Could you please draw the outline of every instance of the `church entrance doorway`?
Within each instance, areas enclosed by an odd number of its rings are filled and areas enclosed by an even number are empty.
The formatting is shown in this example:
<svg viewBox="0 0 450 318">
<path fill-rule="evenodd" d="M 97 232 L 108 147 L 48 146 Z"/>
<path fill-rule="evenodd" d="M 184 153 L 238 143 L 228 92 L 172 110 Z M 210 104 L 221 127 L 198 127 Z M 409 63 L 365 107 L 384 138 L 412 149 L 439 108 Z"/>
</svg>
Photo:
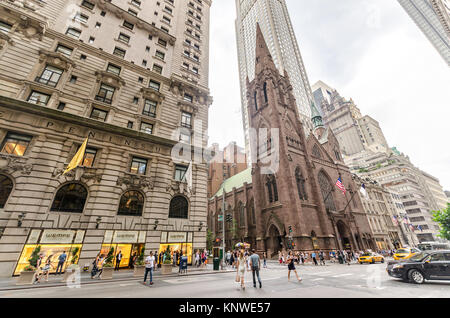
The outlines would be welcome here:
<svg viewBox="0 0 450 318">
<path fill-rule="evenodd" d="M 268 232 L 268 236 L 266 239 L 266 248 L 268 257 L 271 258 L 278 256 L 278 252 L 282 251 L 283 247 L 283 240 L 281 235 L 279 231 L 276 226 L 272 225 L 271 226 Z"/>
<path fill-rule="evenodd" d="M 339 235 L 341 239 L 343 249 L 348 250 L 353 250 L 351 242 L 351 235 L 349 230 L 345 223 L 343 221 L 339 221 L 337 222 L 337 226 L 339 233 Z"/>
</svg>

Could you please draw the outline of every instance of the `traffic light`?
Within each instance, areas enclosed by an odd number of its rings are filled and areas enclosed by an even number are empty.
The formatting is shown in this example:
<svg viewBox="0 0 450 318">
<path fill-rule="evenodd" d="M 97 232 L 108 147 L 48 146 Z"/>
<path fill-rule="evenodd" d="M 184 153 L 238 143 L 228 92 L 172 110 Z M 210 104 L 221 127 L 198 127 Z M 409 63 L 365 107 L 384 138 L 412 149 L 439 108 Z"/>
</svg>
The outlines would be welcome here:
<svg viewBox="0 0 450 318">
<path fill-rule="evenodd" d="M 233 218 L 234 217 L 230 214 L 227 214 L 226 217 L 226 221 L 228 222 L 232 222 Z"/>
<path fill-rule="evenodd" d="M 216 238 L 216 243 L 220 243 L 221 241 L 221 239 L 220 238 Z"/>
<path fill-rule="evenodd" d="M 289 233 L 292 233 L 293 232 L 292 227 L 293 226 L 289 226 Z"/>
</svg>

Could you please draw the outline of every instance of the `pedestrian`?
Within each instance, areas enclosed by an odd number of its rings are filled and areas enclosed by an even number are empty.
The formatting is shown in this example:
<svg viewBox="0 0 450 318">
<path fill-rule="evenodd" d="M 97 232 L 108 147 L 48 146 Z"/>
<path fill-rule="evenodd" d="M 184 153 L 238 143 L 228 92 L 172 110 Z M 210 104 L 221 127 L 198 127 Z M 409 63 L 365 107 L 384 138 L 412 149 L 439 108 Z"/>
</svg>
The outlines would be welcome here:
<svg viewBox="0 0 450 318">
<path fill-rule="evenodd" d="M 66 252 L 64 250 L 63 252 L 58 258 L 58 264 L 56 269 L 56 273 L 57 275 L 62 273 L 64 264 L 67 258 Z"/>
<path fill-rule="evenodd" d="M 235 259 L 234 254 L 235 253 L 230 253 L 230 264 L 233 269 L 234 267 Z"/>
<path fill-rule="evenodd" d="M 299 282 L 302 280 L 299 276 L 296 270 L 294 263 L 294 258 L 292 254 L 292 252 L 289 252 L 287 259 L 288 267 L 288 281 L 290 281 L 290 277 L 291 271 L 295 271 L 294 272 Z"/>
<path fill-rule="evenodd" d="M 132 270 L 133 269 L 137 258 L 137 254 L 138 253 L 134 252 L 130 260 L 129 266 Z"/>
<path fill-rule="evenodd" d="M 197 249 L 195 256 L 195 266 L 198 268 L 201 264 L 200 258 L 200 254 L 198 250 Z"/>
<path fill-rule="evenodd" d="M 307 263 L 309 258 L 309 254 L 307 251 L 305 254 L 305 263 Z"/>
<path fill-rule="evenodd" d="M 251 253 L 251 255 L 249 259 L 250 265 L 252 271 L 253 281 L 253 285 L 255 289 L 256 287 L 256 282 L 255 275 L 257 276 L 259 284 L 259 288 L 262 288 L 262 284 L 260 276 L 260 268 L 261 263 L 259 255 L 256 253 L 254 249 L 253 249 Z"/>
<path fill-rule="evenodd" d="M 163 259 L 164 253 L 160 252 L 162 253 L 159 253 L 159 258 L 158 267 L 161 268 L 161 264 L 163 263 Z"/>
<path fill-rule="evenodd" d="M 48 282 L 49 275 L 50 271 L 53 267 L 51 263 L 51 261 L 52 255 L 48 257 L 46 262 L 42 270 L 42 272 L 41 277 L 45 276 L 46 278 L 46 280 L 44 281 Z"/>
<path fill-rule="evenodd" d="M 319 259 L 321 267 L 322 265 L 324 266 L 326 265 L 325 261 L 324 252 L 322 251 L 319 252 Z"/>
<path fill-rule="evenodd" d="M 317 265 L 318 267 L 318 264 L 315 251 L 314 251 L 311 255 L 313 261 L 316 267 Z"/>
<path fill-rule="evenodd" d="M 155 260 L 153 268 L 153 271 L 156 271 L 158 267 L 158 251 L 155 251 L 153 257 L 154 255 Z"/>
<path fill-rule="evenodd" d="M 40 254 L 38 259 L 37 262 L 36 267 L 36 271 L 34 281 L 34 283 L 40 283 L 42 274 L 42 270 L 41 266 L 43 262 L 43 259 L 44 255 L 42 254 Z"/>
<path fill-rule="evenodd" d="M 155 261 L 155 256 L 154 258 L 153 252 L 150 252 L 150 255 L 146 258 L 145 263 L 145 274 L 143 284 L 145 285 L 147 278 L 148 274 L 150 274 L 150 280 L 149 285 L 153 285 L 153 273 Z"/>
<path fill-rule="evenodd" d="M 121 261 L 122 259 L 122 254 L 120 250 L 119 252 L 116 256 L 116 258 L 115 269 L 113 270 L 117 271 L 119 270 Z"/>
<path fill-rule="evenodd" d="M 246 258 L 244 254 L 244 250 L 241 250 L 237 261 L 237 273 L 236 282 L 240 282 L 242 284 L 240 285 L 242 290 L 245 290 L 245 284 L 244 279 L 246 268 L 246 262 L 247 262 Z"/>
<path fill-rule="evenodd" d="M 282 259 L 282 255 L 281 250 L 278 254 L 279 259 L 279 263 L 281 266 L 283 262 Z"/>
<path fill-rule="evenodd" d="M 267 268 L 267 255 L 265 251 L 263 254 L 263 267 L 266 268 Z"/>
<path fill-rule="evenodd" d="M 104 261 L 106 260 L 106 257 L 102 255 L 98 258 L 98 259 L 96 263 L 96 265 L 98 276 L 96 277 L 100 278 L 101 278 L 101 277 L 103 270 Z"/>
</svg>

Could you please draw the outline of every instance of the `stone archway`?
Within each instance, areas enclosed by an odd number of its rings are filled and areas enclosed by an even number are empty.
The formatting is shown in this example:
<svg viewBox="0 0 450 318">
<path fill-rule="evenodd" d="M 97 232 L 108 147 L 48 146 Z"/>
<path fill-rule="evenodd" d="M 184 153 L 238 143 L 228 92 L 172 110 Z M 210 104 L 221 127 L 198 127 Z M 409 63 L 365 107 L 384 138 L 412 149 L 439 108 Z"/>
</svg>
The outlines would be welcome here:
<svg viewBox="0 0 450 318">
<path fill-rule="evenodd" d="M 336 225 L 338 230 L 342 245 L 343 249 L 348 250 L 353 250 L 351 234 L 347 226 L 342 220 L 338 221 Z"/>
<path fill-rule="evenodd" d="M 269 229 L 267 233 L 266 240 L 266 249 L 268 257 L 271 258 L 279 254 L 277 253 L 283 250 L 283 239 L 281 234 L 277 227 L 273 224 L 272 224 Z"/>
</svg>

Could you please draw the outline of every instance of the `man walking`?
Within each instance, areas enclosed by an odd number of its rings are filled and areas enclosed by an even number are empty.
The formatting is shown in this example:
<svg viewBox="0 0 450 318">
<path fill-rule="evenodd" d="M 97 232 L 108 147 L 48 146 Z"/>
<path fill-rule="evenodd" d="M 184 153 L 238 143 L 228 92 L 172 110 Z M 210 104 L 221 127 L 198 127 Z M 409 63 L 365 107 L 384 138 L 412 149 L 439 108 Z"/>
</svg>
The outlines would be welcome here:
<svg viewBox="0 0 450 318">
<path fill-rule="evenodd" d="M 58 261 L 58 263 L 56 271 L 56 274 L 61 274 L 63 269 L 63 266 L 67 258 L 66 252 L 65 251 L 59 256 Z"/>
<path fill-rule="evenodd" d="M 321 267 L 323 265 L 325 266 L 326 265 L 325 261 L 324 252 L 321 250 L 319 253 L 319 259 Z"/>
<path fill-rule="evenodd" d="M 256 288 L 256 284 L 255 273 L 256 275 L 259 283 L 259 287 L 262 288 L 262 284 L 259 272 L 260 270 L 260 266 L 261 264 L 259 255 L 254 251 L 256 250 L 252 250 L 252 253 L 249 259 L 250 265 L 252 271 L 253 279 L 253 284 L 254 288 Z"/>
<path fill-rule="evenodd" d="M 149 285 L 153 285 L 153 281 L 152 280 L 153 276 L 153 272 L 155 261 L 155 257 L 153 256 L 153 252 L 150 252 L 150 255 L 146 258 L 145 263 L 145 271 L 144 282 L 143 282 L 145 285 L 147 278 L 148 274 L 150 274 L 150 280 Z"/>
<path fill-rule="evenodd" d="M 313 261 L 316 267 L 317 265 L 318 267 L 317 257 L 316 259 L 316 254 L 314 251 L 311 256 L 312 256 Z"/>
<path fill-rule="evenodd" d="M 116 257 L 115 271 L 118 271 L 119 270 L 122 257 L 122 254 L 120 250 Z"/>
</svg>

